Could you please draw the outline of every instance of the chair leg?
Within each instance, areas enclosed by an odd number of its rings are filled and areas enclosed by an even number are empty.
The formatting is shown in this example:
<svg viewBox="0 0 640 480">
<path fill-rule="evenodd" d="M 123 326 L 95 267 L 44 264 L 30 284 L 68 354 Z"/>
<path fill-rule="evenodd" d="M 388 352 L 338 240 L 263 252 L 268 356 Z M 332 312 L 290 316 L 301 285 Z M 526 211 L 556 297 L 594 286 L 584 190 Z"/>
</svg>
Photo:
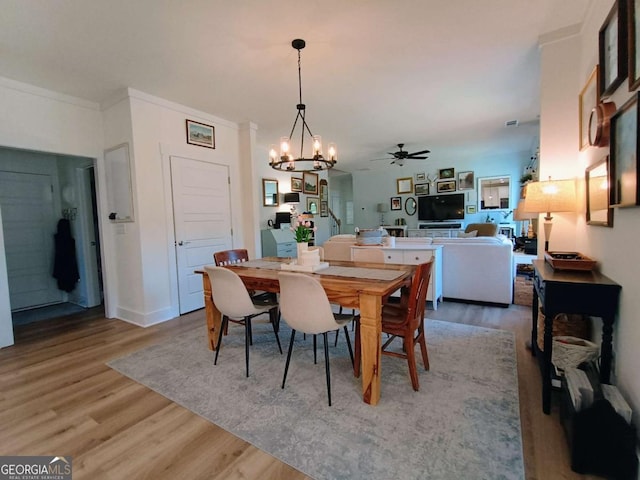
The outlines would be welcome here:
<svg viewBox="0 0 640 480">
<path fill-rule="evenodd" d="M 334 344 L 334 347 L 338 346 L 337 345 L 340 331 L 338 328 L 335 332 L 336 332 Z"/>
<path fill-rule="evenodd" d="M 228 317 L 224 316 L 223 315 L 221 327 L 219 332 L 216 350 L 214 361 L 214 365 L 217 365 L 218 356 L 221 348 L 221 345 L 223 334 L 226 330 L 228 322 Z"/>
<path fill-rule="evenodd" d="M 355 340 L 354 371 L 354 375 L 357 379 L 360 375 L 361 363 L 361 354 L 360 331 L 360 325 L 358 321 L 355 321 Z"/>
<path fill-rule="evenodd" d="M 348 332 L 347 326 L 346 325 L 342 328 L 344 328 L 345 335 L 348 348 L 352 364 L 352 368 L 353 366 L 355 369 L 354 356 L 350 339 Z"/>
<path fill-rule="evenodd" d="M 406 352 L 407 361 L 412 385 L 415 391 L 419 391 L 419 384 L 416 361 L 415 354 L 415 346 L 413 342 L 413 335 L 408 335 L 404 337 L 404 345 Z"/>
<path fill-rule="evenodd" d="M 249 348 L 251 337 L 251 317 L 245 317 L 245 350 L 246 372 L 246 377 L 249 377 Z"/>
<path fill-rule="evenodd" d="M 289 345 L 288 351 L 283 378 L 282 384 L 281 388 L 284 389 L 287 375 L 290 362 L 291 355 L 293 347 L 295 335 L 296 331 L 292 329 Z"/>
<path fill-rule="evenodd" d="M 428 371 L 430 368 L 426 343 L 425 333 L 423 327 L 419 334 L 418 339 L 421 349 L 423 361 L 425 368 Z"/>
<path fill-rule="evenodd" d="M 315 333 L 313 336 L 313 341 L 314 359 L 314 364 L 317 364 L 317 341 Z"/>
<path fill-rule="evenodd" d="M 331 393 L 330 370 L 329 356 L 328 341 L 328 336 L 327 332 L 323 332 L 324 348 L 325 361 L 326 379 L 327 385 L 328 401 L 328 405 L 331 406 Z"/>
<path fill-rule="evenodd" d="M 282 350 L 278 332 L 277 321 L 277 315 L 276 310 L 278 309 L 272 309 L 269 314 L 272 320 L 272 324 L 273 328 L 280 354 L 282 355 L 283 351 Z"/>
</svg>

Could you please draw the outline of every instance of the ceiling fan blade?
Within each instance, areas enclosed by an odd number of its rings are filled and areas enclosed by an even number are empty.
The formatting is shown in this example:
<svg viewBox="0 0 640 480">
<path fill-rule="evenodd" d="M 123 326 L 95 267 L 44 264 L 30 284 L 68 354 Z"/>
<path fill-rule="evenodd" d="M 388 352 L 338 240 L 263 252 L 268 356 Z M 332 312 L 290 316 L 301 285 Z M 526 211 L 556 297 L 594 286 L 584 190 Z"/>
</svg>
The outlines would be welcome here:
<svg viewBox="0 0 640 480">
<path fill-rule="evenodd" d="M 412 156 L 419 155 L 429 153 L 430 153 L 430 150 L 425 150 L 421 151 L 415 152 L 409 154 L 409 157 L 414 157 Z"/>
<path fill-rule="evenodd" d="M 386 160 L 386 161 L 390 160 L 394 160 L 393 158 L 385 157 L 383 158 L 376 158 L 368 160 L 370 161 L 377 161 Z"/>
<path fill-rule="evenodd" d="M 429 157 L 423 156 L 411 156 L 407 157 L 407 159 L 426 159 Z"/>
</svg>

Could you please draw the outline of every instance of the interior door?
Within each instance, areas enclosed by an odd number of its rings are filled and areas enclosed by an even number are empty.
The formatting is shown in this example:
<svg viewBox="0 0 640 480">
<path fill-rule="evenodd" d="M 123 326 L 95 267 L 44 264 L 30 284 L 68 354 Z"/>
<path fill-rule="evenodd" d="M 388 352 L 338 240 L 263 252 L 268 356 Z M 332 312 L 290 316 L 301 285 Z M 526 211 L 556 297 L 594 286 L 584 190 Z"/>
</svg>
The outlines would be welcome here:
<svg viewBox="0 0 640 480">
<path fill-rule="evenodd" d="M 3 211 L 3 228 L 5 240 L 5 249 L 11 308 L 12 311 L 63 301 L 63 292 L 57 288 L 57 283 L 53 277 L 54 235 L 56 231 L 56 219 L 53 206 L 52 181 L 50 175 L 8 172 L 0 171 L 0 201 Z"/>
<path fill-rule="evenodd" d="M 170 160 L 175 232 L 178 281 L 179 308 L 180 314 L 204 307 L 204 302 L 201 276 L 193 272 L 197 269 L 201 269 L 204 265 L 213 263 L 213 252 L 232 248 L 231 209 L 228 167 L 185 158 L 172 156 Z"/>
</svg>

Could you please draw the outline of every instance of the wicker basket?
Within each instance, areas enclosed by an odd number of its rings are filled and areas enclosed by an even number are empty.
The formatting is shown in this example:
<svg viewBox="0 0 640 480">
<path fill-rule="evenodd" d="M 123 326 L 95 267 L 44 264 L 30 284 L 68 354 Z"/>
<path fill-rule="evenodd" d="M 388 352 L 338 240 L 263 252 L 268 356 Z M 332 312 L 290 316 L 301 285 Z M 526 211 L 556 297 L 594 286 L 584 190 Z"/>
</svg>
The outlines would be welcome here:
<svg viewBox="0 0 640 480">
<path fill-rule="evenodd" d="M 568 368 L 577 368 L 581 363 L 597 359 L 599 352 L 599 348 L 595 343 L 579 338 L 568 336 L 558 336 L 553 338 L 552 357 L 552 363 L 560 369 L 564 370 Z"/>
<path fill-rule="evenodd" d="M 568 336 L 577 337 L 583 339 L 591 339 L 591 321 L 583 315 L 579 314 L 566 314 L 562 313 L 555 316 L 552 329 L 552 336 Z M 544 342 L 544 325 L 545 317 L 540 308 L 538 310 L 537 333 L 537 338 L 538 348 L 543 352 Z"/>
</svg>

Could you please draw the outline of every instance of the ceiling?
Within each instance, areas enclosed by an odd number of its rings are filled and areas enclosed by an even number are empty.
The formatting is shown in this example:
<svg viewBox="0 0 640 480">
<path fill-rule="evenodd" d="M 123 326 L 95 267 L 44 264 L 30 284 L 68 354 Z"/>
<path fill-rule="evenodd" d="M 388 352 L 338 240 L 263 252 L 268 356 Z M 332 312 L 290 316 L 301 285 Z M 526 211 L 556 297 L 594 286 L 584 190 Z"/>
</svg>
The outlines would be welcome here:
<svg viewBox="0 0 640 480">
<path fill-rule="evenodd" d="M 265 148 L 290 132 L 298 102 L 297 51 L 290 46 L 294 38 L 304 38 L 308 44 L 302 52 L 302 92 L 311 131 L 338 145 L 340 170 L 349 171 L 384 168 L 392 161 L 369 161 L 373 158 L 385 158 L 401 142 L 409 152 L 430 148 L 430 160 L 465 158 L 533 151 L 537 145 L 539 121 L 539 37 L 581 23 L 591 0 L 217 0 L 0 0 L 0 76 L 97 102 L 104 101 L 120 89 L 129 87 L 236 122 L 251 121 L 258 125 L 258 145 Z M 518 127 L 504 127 L 511 119 L 521 122 Z"/>
</svg>

